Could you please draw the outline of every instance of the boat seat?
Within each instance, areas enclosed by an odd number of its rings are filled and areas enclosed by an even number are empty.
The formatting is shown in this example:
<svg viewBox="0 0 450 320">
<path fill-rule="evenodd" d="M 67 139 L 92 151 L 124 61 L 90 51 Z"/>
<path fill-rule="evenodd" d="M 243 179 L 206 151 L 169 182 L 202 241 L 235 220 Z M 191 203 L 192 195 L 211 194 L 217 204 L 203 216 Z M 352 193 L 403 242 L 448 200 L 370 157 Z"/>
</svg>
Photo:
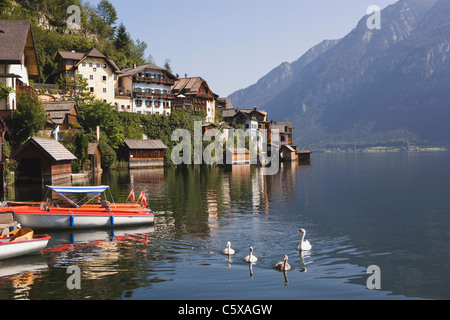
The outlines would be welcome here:
<svg viewBox="0 0 450 320">
<path fill-rule="evenodd" d="M 8 233 L 4 234 L 1 235 L 0 238 L 12 238 L 10 242 L 15 242 L 27 240 L 32 240 L 34 232 L 32 229 L 28 228 L 20 228 L 12 231 Z"/>
</svg>

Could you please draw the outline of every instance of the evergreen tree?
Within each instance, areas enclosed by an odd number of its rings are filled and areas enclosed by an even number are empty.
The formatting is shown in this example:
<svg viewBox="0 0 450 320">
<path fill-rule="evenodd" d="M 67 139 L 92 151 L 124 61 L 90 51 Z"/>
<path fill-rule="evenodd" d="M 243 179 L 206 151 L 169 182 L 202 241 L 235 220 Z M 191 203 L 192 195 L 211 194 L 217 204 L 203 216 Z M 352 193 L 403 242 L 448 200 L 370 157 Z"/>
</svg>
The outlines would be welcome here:
<svg viewBox="0 0 450 320">
<path fill-rule="evenodd" d="M 129 35 L 126 30 L 126 28 L 122 22 L 118 28 L 114 44 L 116 49 L 123 52 L 127 54 L 129 54 L 130 50 L 130 45 L 131 41 Z"/>
</svg>

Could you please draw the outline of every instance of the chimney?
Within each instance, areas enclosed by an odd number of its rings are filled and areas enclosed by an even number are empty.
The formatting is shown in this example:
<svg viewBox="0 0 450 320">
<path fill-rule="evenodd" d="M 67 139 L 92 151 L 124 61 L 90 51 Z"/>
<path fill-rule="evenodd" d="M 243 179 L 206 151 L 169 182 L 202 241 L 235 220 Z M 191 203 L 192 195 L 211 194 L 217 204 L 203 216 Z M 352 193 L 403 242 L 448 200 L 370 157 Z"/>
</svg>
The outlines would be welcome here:
<svg viewBox="0 0 450 320">
<path fill-rule="evenodd" d="M 134 70 L 137 66 L 135 61 L 133 64 L 133 65 Z"/>
</svg>

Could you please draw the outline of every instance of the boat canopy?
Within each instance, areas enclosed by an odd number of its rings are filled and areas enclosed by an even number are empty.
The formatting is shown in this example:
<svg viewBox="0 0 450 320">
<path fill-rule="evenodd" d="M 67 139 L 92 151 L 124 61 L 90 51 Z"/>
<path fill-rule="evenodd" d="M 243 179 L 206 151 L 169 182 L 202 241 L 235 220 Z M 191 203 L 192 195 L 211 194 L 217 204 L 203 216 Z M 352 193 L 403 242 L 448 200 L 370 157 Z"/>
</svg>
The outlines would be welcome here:
<svg viewBox="0 0 450 320">
<path fill-rule="evenodd" d="M 78 194 L 85 193 L 98 194 L 103 192 L 109 188 L 109 186 L 100 186 L 80 187 L 68 187 L 60 186 L 62 187 L 54 186 L 48 186 L 50 189 L 58 193 L 71 193 Z"/>
</svg>

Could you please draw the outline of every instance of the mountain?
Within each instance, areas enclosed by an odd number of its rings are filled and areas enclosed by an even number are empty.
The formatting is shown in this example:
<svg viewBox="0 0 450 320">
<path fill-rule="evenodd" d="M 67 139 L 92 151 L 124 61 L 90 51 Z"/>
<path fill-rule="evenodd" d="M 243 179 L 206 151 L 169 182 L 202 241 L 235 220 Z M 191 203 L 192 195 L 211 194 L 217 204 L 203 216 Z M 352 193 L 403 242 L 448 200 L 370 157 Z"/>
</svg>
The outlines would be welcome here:
<svg viewBox="0 0 450 320">
<path fill-rule="evenodd" d="M 268 112 L 272 120 L 293 120 L 295 128 L 296 143 L 300 146 L 316 148 L 379 145 L 405 145 L 412 143 L 450 145 L 450 127 L 447 122 L 450 117 L 450 19 L 450 0 L 401 0 L 381 11 L 381 29 L 370 30 L 367 26 L 367 16 L 363 17 L 352 31 L 343 39 L 321 43 L 292 64 L 283 64 L 269 73 L 254 85 L 229 95 L 233 105 L 241 107 L 257 107 Z"/>
</svg>

